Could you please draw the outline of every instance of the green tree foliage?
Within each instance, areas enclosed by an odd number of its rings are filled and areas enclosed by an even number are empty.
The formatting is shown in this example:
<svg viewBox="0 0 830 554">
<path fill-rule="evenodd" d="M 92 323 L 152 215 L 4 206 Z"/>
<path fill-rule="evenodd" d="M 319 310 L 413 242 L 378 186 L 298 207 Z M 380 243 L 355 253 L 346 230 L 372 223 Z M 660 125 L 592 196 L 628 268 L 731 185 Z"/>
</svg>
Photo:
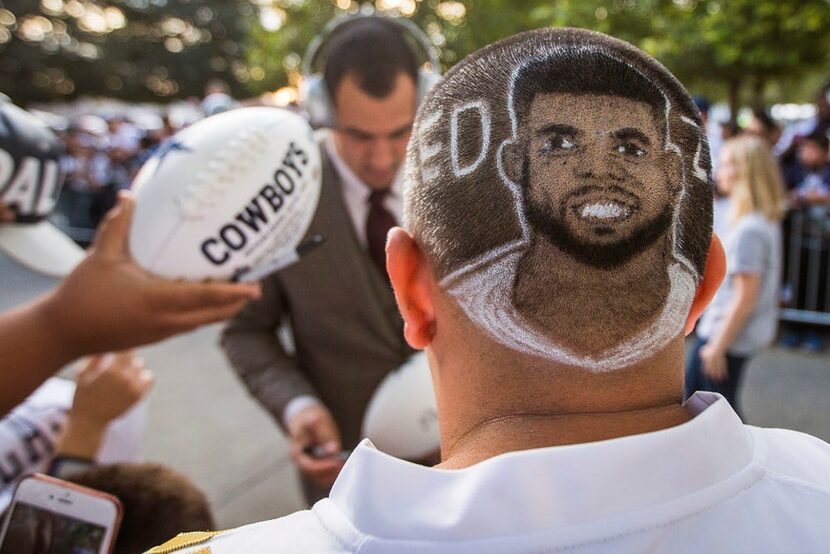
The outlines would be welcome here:
<svg viewBox="0 0 830 554">
<path fill-rule="evenodd" d="M 733 106 L 738 106 L 742 92 L 751 103 L 758 105 L 769 99 L 811 99 L 812 91 L 799 90 L 797 84 L 805 80 L 814 84 L 816 73 L 830 72 L 830 3 L 825 0 L 468 0 L 462 3 L 426 0 L 414 2 L 374 2 L 379 7 L 398 5 L 397 13 L 408 5 L 413 11 L 405 14 L 425 29 L 442 49 L 442 60 L 445 69 L 469 53 L 487 44 L 520 31 L 546 26 L 575 26 L 601 31 L 636 44 L 662 61 L 691 89 L 706 92 L 715 97 L 728 97 Z M 267 66 L 268 79 L 263 85 L 272 87 L 285 84 L 296 70 L 304 48 L 327 20 L 350 11 L 336 9 L 333 2 L 307 2 L 283 0 L 281 4 L 286 17 L 279 32 L 271 33 L 255 28 L 248 52 L 248 59 Z M 778 93 L 771 98 L 764 98 L 768 90 Z M 358 7 L 353 1 L 349 7 L 353 11 Z"/>
<path fill-rule="evenodd" d="M 88 0 L 0 0 L 0 89 L 18 102 L 71 98 L 80 95 L 112 96 L 133 100 L 158 101 L 176 97 L 201 96 L 207 79 L 217 78 L 227 81 L 236 94 L 245 94 L 244 82 L 248 77 L 243 47 L 255 9 L 247 0 L 190 1 L 184 0 L 126 0 L 103 2 Z"/>
<path fill-rule="evenodd" d="M 0 89 L 22 101 L 88 94 L 110 95 L 132 100 L 177 98 L 200 94 L 210 78 L 224 78 L 238 97 L 250 96 L 298 82 L 302 56 L 308 44 L 332 18 L 367 8 L 351 0 L 0 0 Z M 759 104 L 771 100 L 809 100 L 813 90 L 798 89 L 801 83 L 815 84 L 830 68 L 830 1 L 822 0 L 376 0 L 367 3 L 379 12 L 411 18 L 440 47 L 443 70 L 480 47 L 520 31 L 546 26 L 578 26 L 602 31 L 634 43 L 664 62 L 690 89 L 705 92 L 714 97 Z M 123 15 L 123 25 L 103 31 L 77 15 L 78 4 L 96 13 L 116 9 Z M 38 37 L 38 26 L 30 23 L 36 16 L 46 20 L 51 29 Z"/>
<path fill-rule="evenodd" d="M 559 0 L 547 8 L 550 23 L 556 25 L 573 25 L 596 29 L 630 41 L 650 53 L 670 68 L 687 87 L 714 93 L 728 98 L 734 115 L 738 105 L 745 100 L 756 106 L 762 106 L 767 99 L 764 93 L 770 88 L 776 89 L 780 100 L 782 92 L 793 92 L 792 85 L 804 79 L 811 73 L 830 70 L 830 3 L 826 0 L 627 0 L 608 2 L 586 2 L 578 0 Z"/>
<path fill-rule="evenodd" d="M 442 69 L 446 70 L 469 53 L 507 36 L 548 24 L 549 14 L 545 6 L 551 3 L 538 0 L 469 0 L 463 1 L 415 0 L 378 0 L 361 4 L 354 2 L 319 2 L 291 0 L 277 0 L 276 5 L 284 21 L 278 31 L 272 32 L 255 25 L 250 38 L 247 58 L 251 64 L 265 68 L 268 78 L 259 85 L 264 91 L 293 83 L 298 75 L 302 58 L 309 44 L 332 19 L 366 11 L 409 18 L 427 34 L 440 51 Z"/>
</svg>

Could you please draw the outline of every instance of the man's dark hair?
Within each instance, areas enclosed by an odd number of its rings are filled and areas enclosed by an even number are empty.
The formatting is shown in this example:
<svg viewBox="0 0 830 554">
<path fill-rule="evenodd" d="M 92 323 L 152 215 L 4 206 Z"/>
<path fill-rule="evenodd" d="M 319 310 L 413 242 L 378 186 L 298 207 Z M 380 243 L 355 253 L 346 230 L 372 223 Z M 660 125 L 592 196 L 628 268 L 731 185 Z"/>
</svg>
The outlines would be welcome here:
<svg viewBox="0 0 830 554">
<path fill-rule="evenodd" d="M 373 16 L 360 18 L 343 24 L 336 29 L 328 41 L 325 50 L 324 78 L 329 96 L 334 102 L 337 89 L 345 76 L 350 74 L 355 77 L 361 90 L 376 98 L 384 98 L 392 92 L 398 74 L 403 73 L 409 76 L 417 84 L 418 61 L 412 46 L 401 25 L 387 18 Z"/>
<path fill-rule="evenodd" d="M 659 117 L 666 122 L 664 136 L 682 162 L 682 186 L 674 227 L 676 252 L 690 262 L 698 276 L 702 275 L 710 242 L 712 214 L 712 186 L 708 146 L 700 115 L 683 85 L 664 67 L 635 47 L 604 35 L 580 29 L 539 29 L 511 37 L 482 49 L 454 66 L 420 104 L 407 156 L 405 187 L 405 224 L 421 246 L 440 280 L 453 275 L 471 262 L 523 237 L 514 209 L 517 202 L 502 173 L 503 145 L 512 138 L 510 111 L 522 135 L 521 114 L 527 110 L 534 95 L 548 89 L 590 94 L 606 93 L 639 100 L 660 109 Z M 476 170 L 458 173 L 457 168 L 470 166 Z M 509 105 L 505 106 L 511 82 L 513 87 Z M 486 132 L 480 116 L 486 110 Z"/>
<path fill-rule="evenodd" d="M 215 523 L 206 497 L 189 479 L 174 470 L 158 464 L 129 464 L 125 463 L 97 467 L 72 475 L 68 480 L 84 486 L 111 494 L 121 501 L 123 508 L 123 518 L 114 549 L 118 554 L 140 554 L 182 532 L 215 530 Z"/>
<path fill-rule="evenodd" d="M 539 57 L 525 64 L 516 74 L 513 93 L 513 108 L 520 129 L 528 129 L 526 119 L 530 111 L 533 100 L 539 94 L 561 93 L 597 96 L 604 95 L 619 97 L 649 105 L 656 121 L 663 122 L 667 99 L 660 89 L 631 66 L 617 59 L 600 52 L 578 53 L 579 64 L 574 63 L 573 57 L 567 55 Z M 530 189 L 529 160 L 525 159 L 520 183 L 524 192 L 525 212 L 529 224 L 538 232 L 548 237 L 566 252 L 592 266 L 607 269 L 613 269 L 652 244 L 671 226 L 673 210 L 669 205 L 658 218 L 636 233 L 636 239 L 606 247 L 595 246 L 588 248 L 574 237 L 560 219 L 550 217 L 548 209 L 537 204 L 532 199 Z M 659 126 L 664 143 L 666 139 L 666 129 L 662 122 Z"/>
<path fill-rule="evenodd" d="M 546 56 L 529 62 L 520 69 L 515 77 L 512 106 L 518 121 L 524 121 L 527 116 L 534 98 L 540 94 L 561 93 L 616 96 L 648 104 L 656 111 L 655 116 L 662 119 L 666 104 L 665 96 L 655 85 L 630 65 L 600 52 L 575 53 L 573 57 L 565 53 L 554 56 Z M 578 56 L 578 63 L 574 63 L 574 56 Z"/>
</svg>

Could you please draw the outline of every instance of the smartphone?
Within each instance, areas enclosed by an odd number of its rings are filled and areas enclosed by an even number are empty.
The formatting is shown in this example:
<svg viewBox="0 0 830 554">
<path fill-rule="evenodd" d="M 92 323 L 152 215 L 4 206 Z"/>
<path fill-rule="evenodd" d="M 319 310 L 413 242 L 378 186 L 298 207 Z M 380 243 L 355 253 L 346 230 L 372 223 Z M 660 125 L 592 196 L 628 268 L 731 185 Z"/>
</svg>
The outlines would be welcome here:
<svg viewBox="0 0 830 554">
<path fill-rule="evenodd" d="M 122 508 L 117 498 L 108 494 L 40 474 L 35 474 L 24 479 L 19 483 L 4 522 L 0 542 L 0 554 L 110 554 L 121 520 Z"/>
</svg>

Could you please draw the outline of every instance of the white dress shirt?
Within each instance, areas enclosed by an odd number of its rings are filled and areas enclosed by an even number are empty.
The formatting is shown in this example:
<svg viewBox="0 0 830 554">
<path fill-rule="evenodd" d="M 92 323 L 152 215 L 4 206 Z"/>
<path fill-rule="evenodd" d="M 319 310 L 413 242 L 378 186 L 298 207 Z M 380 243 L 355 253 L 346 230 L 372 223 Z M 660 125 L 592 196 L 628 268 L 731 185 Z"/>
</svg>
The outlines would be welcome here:
<svg viewBox="0 0 830 554">
<path fill-rule="evenodd" d="M 362 181 L 340 157 L 334 144 L 333 138 L 330 134 L 322 141 L 326 152 L 340 178 L 343 200 L 352 221 L 357 238 L 364 250 L 368 248 L 366 233 L 366 221 L 369 209 L 369 199 L 372 189 Z M 402 219 L 403 208 L 402 197 L 402 171 L 398 171 L 387 195 L 383 199 L 383 205 L 395 218 L 399 224 Z M 320 405 L 320 400 L 310 395 L 301 395 L 288 402 L 283 410 L 282 417 L 283 426 L 287 427 L 297 414 L 310 405 Z"/>
<path fill-rule="evenodd" d="M 328 156 L 339 176 L 342 186 L 343 199 L 353 223 L 357 237 L 363 248 L 367 249 L 366 226 L 366 221 L 369 209 L 369 199 L 372 189 L 358 177 L 340 157 L 334 143 L 333 137 L 329 135 L 324 142 L 324 147 Z M 398 171 L 390 187 L 390 192 L 383 199 L 383 205 L 395 218 L 396 222 L 401 223 L 403 211 L 402 188 L 402 171 Z"/>
<path fill-rule="evenodd" d="M 356 449 L 341 472 L 328 499 L 321 500 L 310 510 L 226 532 L 196 547 L 213 554 L 233 552 L 487 553 L 618 552 L 822 552 L 830 543 L 830 445 L 814 437 L 787 430 L 758 428 L 744 425 L 726 401 L 716 393 L 697 392 L 685 405 L 694 418 L 690 422 L 659 431 L 597 442 L 506 453 L 461 470 L 437 470 L 396 459 L 377 450 L 366 440 Z"/>
</svg>

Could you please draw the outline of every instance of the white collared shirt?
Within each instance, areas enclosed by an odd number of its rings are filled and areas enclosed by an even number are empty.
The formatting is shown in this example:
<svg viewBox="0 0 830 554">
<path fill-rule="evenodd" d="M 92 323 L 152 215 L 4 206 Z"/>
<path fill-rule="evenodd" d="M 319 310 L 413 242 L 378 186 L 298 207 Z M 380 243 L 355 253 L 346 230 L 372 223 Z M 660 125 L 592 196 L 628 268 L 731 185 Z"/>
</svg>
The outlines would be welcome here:
<svg viewBox="0 0 830 554">
<path fill-rule="evenodd" d="M 492 553 L 533 552 L 820 552 L 830 544 L 830 445 L 806 434 L 778 429 L 762 429 L 744 425 L 721 395 L 697 392 L 685 406 L 695 416 L 689 422 L 660 431 L 597 442 L 506 453 L 462 470 L 437 470 L 402 461 L 378 451 L 366 440 L 355 450 L 336 481 L 329 498 L 316 503 L 312 510 L 226 532 L 204 544 L 212 554 L 231 552 Z"/>
<path fill-rule="evenodd" d="M 326 152 L 340 178 L 344 202 L 348 211 L 355 229 L 356 235 L 362 247 L 367 249 L 366 226 L 366 221 L 369 209 L 369 199 L 372 189 L 357 176 L 340 157 L 334 144 L 333 136 L 329 135 L 324 141 Z M 395 218 L 396 222 L 401 223 L 403 211 L 402 188 L 402 171 L 398 171 L 390 187 L 390 192 L 383 199 L 383 205 Z"/>
</svg>

